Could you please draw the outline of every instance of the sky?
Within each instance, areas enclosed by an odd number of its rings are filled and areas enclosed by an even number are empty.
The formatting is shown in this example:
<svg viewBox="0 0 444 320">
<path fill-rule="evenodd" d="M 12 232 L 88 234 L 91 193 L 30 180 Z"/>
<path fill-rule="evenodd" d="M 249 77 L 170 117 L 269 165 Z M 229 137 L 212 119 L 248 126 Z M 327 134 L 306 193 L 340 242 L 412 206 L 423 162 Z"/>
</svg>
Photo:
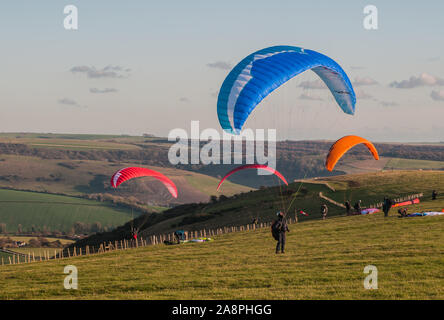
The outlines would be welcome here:
<svg viewBox="0 0 444 320">
<path fill-rule="evenodd" d="M 337 139 L 344 135 L 355 134 L 377 142 L 427 142 L 444 141 L 444 19 L 444 0 L 415 1 L 345 0 L 277 1 L 248 0 L 240 1 L 168 1 L 56 0 L 34 1 L 2 1 L 0 13 L 0 63 L 2 70 L 0 81 L 0 132 L 92 133 L 140 135 L 146 133 L 165 136 L 174 128 L 189 130 L 191 120 L 199 120 L 201 130 L 212 127 L 221 131 L 216 112 L 217 96 L 220 86 L 232 67 L 250 53 L 272 45 L 293 45 L 322 52 L 339 63 L 352 81 L 357 97 L 355 116 L 342 113 L 328 90 L 319 85 L 317 75 L 308 71 L 292 79 L 261 102 L 250 116 L 244 127 L 255 129 L 276 128 L 278 139 Z M 371 4 L 378 8 L 378 30 L 367 30 L 363 27 L 364 7 Z M 78 10 L 78 30 L 66 30 L 63 26 L 65 5 L 75 5 Z"/>
</svg>

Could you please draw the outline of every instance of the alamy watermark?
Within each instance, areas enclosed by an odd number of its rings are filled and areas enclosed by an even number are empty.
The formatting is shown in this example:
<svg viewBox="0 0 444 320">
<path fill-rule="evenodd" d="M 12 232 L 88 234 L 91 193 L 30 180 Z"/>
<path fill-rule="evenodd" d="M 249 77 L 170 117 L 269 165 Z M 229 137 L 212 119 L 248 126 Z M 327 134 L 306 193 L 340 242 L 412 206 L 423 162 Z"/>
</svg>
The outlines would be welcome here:
<svg viewBox="0 0 444 320">
<path fill-rule="evenodd" d="M 67 15 L 66 16 L 63 21 L 64 28 L 67 30 L 78 30 L 78 10 L 76 6 L 72 5 L 65 5 L 63 13 Z"/>
<path fill-rule="evenodd" d="M 73 265 L 66 265 L 64 269 L 64 274 L 68 274 L 64 279 L 64 288 L 68 290 L 72 289 L 77 290 L 78 288 L 78 272 L 77 268 Z"/>
<path fill-rule="evenodd" d="M 238 135 L 233 135 L 226 132 L 220 133 L 217 129 L 207 128 L 200 132 L 199 121 L 191 121 L 190 133 L 180 127 L 169 131 L 168 140 L 175 143 L 170 147 L 168 154 L 169 161 L 172 165 L 185 164 L 183 165 L 194 164 L 261 164 L 266 165 L 272 168 L 276 168 L 276 129 L 257 129 L 254 131 L 251 129 L 245 129 Z M 259 170 L 257 174 L 264 175 L 268 175 L 273 173 L 263 170 Z"/>
<path fill-rule="evenodd" d="M 364 272 L 366 274 L 368 274 L 369 275 L 365 277 L 364 282 L 364 288 L 368 290 L 373 289 L 378 289 L 378 270 L 376 266 L 372 265 L 367 265 L 366 267 L 365 265 Z"/>
<path fill-rule="evenodd" d="M 363 22 L 363 25 L 364 29 L 369 30 L 378 30 L 378 8 L 374 5 L 368 5 L 364 7 L 363 12 L 365 15 Z"/>
</svg>

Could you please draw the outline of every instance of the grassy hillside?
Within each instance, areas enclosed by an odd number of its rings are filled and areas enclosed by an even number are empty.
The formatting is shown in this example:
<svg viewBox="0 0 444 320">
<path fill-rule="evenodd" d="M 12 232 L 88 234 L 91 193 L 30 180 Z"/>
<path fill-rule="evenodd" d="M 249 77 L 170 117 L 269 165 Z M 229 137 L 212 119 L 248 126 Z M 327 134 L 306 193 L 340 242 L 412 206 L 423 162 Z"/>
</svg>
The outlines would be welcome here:
<svg viewBox="0 0 444 320">
<path fill-rule="evenodd" d="M 288 233 L 286 254 L 274 255 L 275 242 L 267 229 L 229 234 L 217 237 L 214 242 L 173 246 L 161 245 L 84 257 L 24 265 L 3 266 L 0 275 L 0 299 L 7 299 L 444 299 L 444 278 L 442 274 L 444 242 L 443 226 L 444 217 L 424 217 L 399 219 L 395 217 L 384 218 L 379 214 L 369 216 L 336 217 L 322 221 L 310 221 L 290 226 L 292 232 Z M 79 273 L 79 290 L 65 290 L 63 286 L 63 267 L 69 264 L 76 265 Z M 378 290 L 363 290 L 364 266 L 372 264 L 378 268 Z"/>
<path fill-rule="evenodd" d="M 191 165 L 183 164 L 173 167 L 168 160 L 168 150 L 173 143 L 165 138 L 150 136 L 104 135 L 86 134 L 7 133 L 0 133 L 0 154 L 5 155 L 36 157 L 34 159 L 47 161 L 56 159 L 69 167 L 73 165 L 70 161 L 93 160 L 107 167 L 110 163 L 119 164 L 136 164 L 148 166 L 173 168 L 183 170 L 178 172 L 179 176 L 184 171 L 193 172 L 217 178 L 234 168 L 234 165 Z M 380 157 L 379 162 L 372 159 L 367 149 L 362 145 L 356 146 L 341 159 L 333 172 L 327 171 L 324 166 L 325 157 L 333 141 L 278 141 L 276 145 L 277 169 L 286 176 L 289 181 L 309 177 L 329 176 L 344 173 L 354 173 L 373 172 L 382 170 L 392 158 L 404 158 L 414 160 L 427 160 L 444 161 L 444 146 L 437 144 L 376 144 Z M 253 170 L 239 173 L 230 177 L 230 181 L 255 188 L 274 185 L 274 180 L 269 176 L 257 176 Z M 0 175 L 12 184 L 22 182 L 10 180 L 16 176 L 21 177 L 15 173 L 12 174 L 0 167 Z M 443 168 L 428 162 L 419 161 L 412 167 L 418 169 Z M 50 172 L 53 176 L 44 175 L 37 177 L 41 181 L 59 179 L 55 172 Z M 401 166 L 390 166 L 389 168 L 413 168 Z M 192 202 L 196 200 L 192 199 L 178 203 Z M 206 143 L 202 140 L 201 147 Z M 0 162 L 5 160 L 0 156 Z"/>
<path fill-rule="evenodd" d="M 385 169 L 412 170 L 424 169 L 433 170 L 444 170 L 444 161 L 439 161 L 419 160 L 405 159 L 401 159 L 391 158 L 385 165 Z"/>
<path fill-rule="evenodd" d="M 29 236 L 6 236 L 9 237 L 11 240 L 16 241 L 20 241 L 28 243 L 31 239 L 36 239 L 39 237 Z M 73 243 L 73 240 L 66 239 L 60 238 L 46 237 L 47 240 L 51 242 L 54 241 L 59 241 L 63 244 L 68 244 Z M 7 238 L 4 236 L 0 236 L 0 239 L 5 238 Z M 17 249 L 12 249 L 15 250 Z"/>
<path fill-rule="evenodd" d="M 354 203 L 361 198 L 363 207 L 368 207 L 382 201 L 385 196 L 397 198 L 423 192 L 425 196 L 419 206 L 409 208 L 409 213 L 413 210 L 434 210 L 440 211 L 444 208 L 444 204 L 440 202 L 444 199 L 444 171 L 391 171 L 387 172 L 347 175 L 292 183 L 287 187 L 273 187 L 241 194 L 228 198 L 220 198 L 214 202 L 179 206 L 165 211 L 160 215 L 153 214 L 147 218 L 143 217 L 138 218 L 134 224 L 140 226 L 144 220 L 141 235 L 146 236 L 156 234 L 170 233 L 178 229 L 191 230 L 200 230 L 204 228 L 215 228 L 223 226 L 242 225 L 251 223 L 254 218 L 258 218 L 260 222 L 268 222 L 274 220 L 277 211 L 285 211 L 289 216 L 294 217 L 296 208 L 309 213 L 308 217 L 299 215 L 299 221 L 304 221 L 321 218 L 320 209 L 321 204 L 327 204 L 329 209 L 328 216 L 345 215 L 345 209 L 335 205 L 320 197 L 320 193 L 337 202 L 342 203 L 347 199 Z M 80 241 L 81 245 L 100 243 L 104 241 L 113 241 L 129 236 L 130 225 L 129 223 L 113 231 Z M 431 193 L 434 188 L 440 193 L 440 200 L 429 203 L 430 208 L 423 207 L 431 197 Z"/>
<path fill-rule="evenodd" d="M 355 201 L 361 199 L 365 205 L 381 201 L 384 196 L 395 198 L 411 194 L 424 193 L 424 199 L 430 199 L 433 190 L 438 190 L 441 194 L 441 198 L 444 191 L 444 171 L 385 171 L 373 173 L 337 176 L 333 178 L 325 178 L 317 179 L 318 182 L 326 182 L 336 190 L 334 192 L 330 190 L 326 192 L 327 195 L 338 202 L 344 202 L 346 198 Z"/>
<path fill-rule="evenodd" d="M 173 168 L 165 168 L 153 166 L 148 166 L 152 169 L 159 171 L 171 178 L 176 183 L 180 196 L 176 199 L 172 198 L 160 182 L 152 178 L 139 179 L 128 182 L 120 186 L 117 190 L 111 187 L 109 181 L 113 173 L 122 168 L 130 166 L 141 166 L 142 163 L 112 162 L 97 160 L 84 160 L 42 159 L 32 156 L 2 155 L 0 159 L 0 187 L 57 193 L 61 193 L 69 195 L 79 195 L 97 193 L 106 193 L 126 197 L 133 197 L 152 206 L 166 206 L 173 203 L 183 203 L 205 201 L 209 200 L 210 195 L 216 194 L 216 189 L 219 179 L 205 175 Z M 252 189 L 228 182 L 224 186 L 223 194 L 230 195 Z"/>
<path fill-rule="evenodd" d="M 0 261 L 3 261 L 4 264 L 8 264 L 9 262 L 8 258 L 12 258 L 12 254 L 6 253 L 7 252 L 0 251 Z"/>
<path fill-rule="evenodd" d="M 91 223 L 99 222 L 104 227 L 111 228 L 122 224 L 132 219 L 132 215 L 131 210 L 115 207 L 110 204 L 96 201 L 65 196 L 10 190 L 0 190 L 0 223 L 5 223 L 8 232 L 17 232 L 18 225 L 21 224 L 23 232 L 31 232 L 34 225 L 36 230 L 41 230 L 67 232 L 71 229 L 76 222 Z M 133 215 L 139 215 L 135 211 Z"/>
</svg>

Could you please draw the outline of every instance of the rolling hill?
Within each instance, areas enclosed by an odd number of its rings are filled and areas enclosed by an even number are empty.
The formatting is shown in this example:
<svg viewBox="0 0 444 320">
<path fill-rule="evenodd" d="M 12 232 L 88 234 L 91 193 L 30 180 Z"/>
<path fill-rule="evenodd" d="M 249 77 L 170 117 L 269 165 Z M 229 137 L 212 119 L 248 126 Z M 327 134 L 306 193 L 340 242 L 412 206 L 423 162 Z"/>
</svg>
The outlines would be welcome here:
<svg viewBox="0 0 444 320">
<path fill-rule="evenodd" d="M 320 218 L 320 205 L 326 203 L 329 208 L 328 216 L 339 216 L 345 214 L 345 208 L 333 204 L 320 197 L 320 193 L 330 199 L 342 204 L 345 200 L 349 200 L 353 203 L 361 199 L 363 207 L 368 207 L 382 201 L 385 196 L 392 198 L 401 198 L 414 194 L 425 193 L 421 203 L 410 207 L 409 211 L 416 210 L 424 210 L 441 211 L 444 207 L 443 197 L 444 179 L 444 171 L 389 171 L 383 172 L 339 176 L 296 182 L 286 187 L 276 187 L 263 189 L 240 194 L 228 198 L 222 197 L 213 202 L 196 204 L 188 204 L 169 209 L 159 214 L 154 213 L 149 216 L 137 218 L 133 224 L 142 228 L 141 236 L 170 233 L 178 229 L 190 230 L 200 230 L 206 228 L 215 228 L 224 226 L 243 225 L 251 223 L 254 218 L 258 218 L 260 222 L 269 222 L 275 219 L 276 211 L 285 211 L 289 216 L 294 217 L 296 208 L 307 212 L 309 216 L 299 216 L 299 221 L 316 220 Z M 109 241 L 119 240 L 129 236 L 130 223 L 110 232 L 99 234 L 78 241 L 77 246 L 91 245 Z M 439 201 L 429 201 L 434 188 L 441 194 Z M 392 214 L 396 214 L 396 210 L 392 208 Z"/>
<path fill-rule="evenodd" d="M 215 237 L 214 242 L 170 246 L 160 245 L 88 256 L 28 264 L 0 266 L 0 299 L 233 299 L 444 299 L 444 279 L 442 275 L 442 253 L 444 249 L 443 217 L 431 217 L 399 219 L 395 217 L 383 218 L 381 213 L 369 216 L 336 217 L 322 221 L 311 221 L 290 225 L 285 254 L 274 255 L 275 242 L 267 229 L 233 233 Z M 66 290 L 63 286 L 64 277 L 63 268 L 67 265 L 76 265 L 79 273 L 79 290 Z M 378 267 L 378 290 L 365 290 L 363 286 L 364 268 L 367 264 Z"/>
<path fill-rule="evenodd" d="M 267 220 L 272 219 L 276 211 L 286 209 L 294 194 L 300 187 L 299 183 L 292 184 L 288 189 L 275 187 L 268 190 L 260 186 L 278 185 L 274 176 L 258 176 L 255 170 L 246 170 L 230 177 L 236 183 L 226 182 L 219 193 L 215 191 L 220 177 L 236 165 L 171 165 L 166 155 L 171 144 L 167 139 L 150 136 L 58 134 L 20 133 L 0 133 L 0 188 L 86 198 L 123 204 L 122 208 L 132 207 L 138 212 L 153 212 L 178 206 L 162 215 L 154 213 L 149 220 L 156 223 L 146 225 L 146 233 L 170 231 L 177 228 L 225 225 L 230 223 L 245 224 L 257 217 Z M 380 161 L 371 160 L 365 147 L 359 146 L 350 151 L 339 163 L 335 171 L 331 173 L 325 170 L 323 162 L 331 141 L 280 141 L 277 145 L 278 169 L 291 181 L 296 178 L 329 177 L 348 172 L 355 174 L 381 172 L 398 168 L 404 169 L 443 170 L 444 147 L 440 145 L 417 145 L 377 144 L 381 157 Z M 357 182 L 346 192 L 337 191 L 334 195 L 323 185 L 304 182 L 291 210 L 302 208 L 317 216 L 322 201 L 319 196 L 320 192 L 342 203 L 347 197 L 354 201 L 359 197 L 366 203 L 380 201 L 380 193 L 372 195 L 372 191 L 356 187 Z M 173 199 L 159 181 L 150 178 L 136 179 L 123 184 L 117 190 L 110 187 L 109 178 L 116 170 L 129 166 L 144 166 L 162 172 L 175 182 L 179 190 L 179 198 Z M 391 191 L 395 195 L 405 192 L 413 192 L 413 186 L 421 181 L 395 181 Z M 12 212 L 27 210 L 29 215 L 34 216 L 42 210 L 38 207 L 16 205 Z M 330 207 L 330 215 L 343 213 L 342 208 Z M 20 224 L 8 219 L 12 231 Z M 253 187 L 261 188 L 255 195 L 247 193 Z M 128 216 L 124 213 L 120 223 L 128 222 Z M 4 193 L 1 199 L 6 201 L 10 194 Z M 210 196 L 222 196 L 217 201 Z M 400 159 L 395 156 L 404 156 L 410 159 Z M 337 183 L 347 183 L 338 178 Z M 44 225 L 39 224 L 38 228 L 43 229 Z M 207 203 L 211 198 L 213 203 Z"/>
<path fill-rule="evenodd" d="M 208 201 L 211 195 L 216 194 L 216 187 L 218 183 L 218 179 L 198 173 L 171 168 L 150 166 L 151 169 L 162 172 L 173 180 L 179 189 L 179 195 L 177 199 L 173 199 L 161 183 L 152 178 L 140 179 L 128 182 L 115 189 L 110 186 L 109 179 L 115 171 L 128 166 L 144 166 L 140 163 L 112 162 L 97 160 L 86 160 L 42 159 L 33 156 L 11 155 L 2 155 L 0 163 L 0 187 L 78 196 L 88 194 L 109 194 L 124 197 L 133 197 L 140 201 L 153 206 L 166 206 L 192 202 Z M 223 189 L 224 194 L 229 195 L 250 190 L 250 188 L 228 182 Z"/>
</svg>

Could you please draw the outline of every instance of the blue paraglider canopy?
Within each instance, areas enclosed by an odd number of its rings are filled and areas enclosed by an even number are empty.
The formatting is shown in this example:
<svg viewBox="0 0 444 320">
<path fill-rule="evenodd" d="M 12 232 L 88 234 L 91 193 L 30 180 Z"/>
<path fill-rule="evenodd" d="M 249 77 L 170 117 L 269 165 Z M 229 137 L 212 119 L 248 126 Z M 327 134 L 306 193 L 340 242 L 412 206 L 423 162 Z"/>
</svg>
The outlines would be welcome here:
<svg viewBox="0 0 444 320">
<path fill-rule="evenodd" d="M 254 108 L 268 95 L 274 90 L 295 76 L 307 70 L 312 70 L 320 77 L 330 90 L 339 106 L 345 113 L 353 115 L 355 110 L 356 97 L 350 81 L 343 69 L 332 59 L 318 52 L 292 46 L 274 46 L 257 51 L 249 55 L 233 68 L 224 81 L 219 93 L 217 105 L 217 111 L 220 124 L 224 130 L 230 133 L 239 134 L 243 125 Z"/>
</svg>

